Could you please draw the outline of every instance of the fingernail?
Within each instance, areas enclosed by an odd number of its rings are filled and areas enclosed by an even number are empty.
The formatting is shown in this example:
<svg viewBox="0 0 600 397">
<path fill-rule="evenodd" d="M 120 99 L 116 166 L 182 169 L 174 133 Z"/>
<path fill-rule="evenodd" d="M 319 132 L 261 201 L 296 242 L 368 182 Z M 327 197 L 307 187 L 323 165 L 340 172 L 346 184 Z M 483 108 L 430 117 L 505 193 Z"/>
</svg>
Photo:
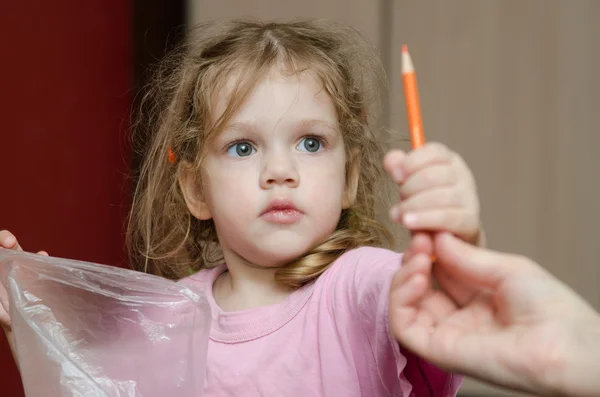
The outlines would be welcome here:
<svg viewBox="0 0 600 397">
<path fill-rule="evenodd" d="M 403 220 L 404 225 L 409 227 L 414 226 L 417 222 L 417 216 L 416 214 L 408 213 L 403 216 Z"/>
</svg>

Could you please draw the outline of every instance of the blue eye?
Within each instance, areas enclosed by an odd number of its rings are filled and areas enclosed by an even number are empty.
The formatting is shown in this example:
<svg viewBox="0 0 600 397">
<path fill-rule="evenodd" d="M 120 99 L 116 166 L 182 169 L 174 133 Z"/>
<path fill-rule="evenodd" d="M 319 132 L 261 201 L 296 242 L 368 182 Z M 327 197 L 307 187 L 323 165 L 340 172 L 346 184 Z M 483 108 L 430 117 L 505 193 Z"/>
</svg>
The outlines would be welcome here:
<svg viewBox="0 0 600 397">
<path fill-rule="evenodd" d="M 246 157 L 251 155 L 256 151 L 251 144 L 245 141 L 232 144 L 227 150 L 227 154 L 231 156 L 238 157 Z"/>
<path fill-rule="evenodd" d="M 298 150 L 312 153 L 317 152 L 322 149 L 323 144 L 322 143 L 319 139 L 312 137 L 306 137 L 301 140 L 301 141 L 298 146 Z"/>
</svg>

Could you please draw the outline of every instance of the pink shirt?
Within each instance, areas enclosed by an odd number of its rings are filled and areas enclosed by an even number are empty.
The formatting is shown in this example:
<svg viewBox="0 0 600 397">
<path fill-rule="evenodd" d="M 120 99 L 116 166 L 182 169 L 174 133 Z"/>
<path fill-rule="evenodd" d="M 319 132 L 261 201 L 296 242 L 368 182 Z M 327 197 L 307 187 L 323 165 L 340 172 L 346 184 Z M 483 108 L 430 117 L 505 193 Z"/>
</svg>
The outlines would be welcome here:
<svg viewBox="0 0 600 397">
<path fill-rule="evenodd" d="M 388 298 L 391 279 L 401 265 L 401 254 L 379 248 L 363 247 L 346 253 L 336 261 L 313 283 L 297 290 L 279 304 L 238 312 L 225 312 L 218 307 L 212 295 L 212 286 L 217 277 L 225 270 L 224 266 L 202 271 L 184 280 L 188 284 L 203 283 L 212 309 L 213 322 L 208 349 L 205 397 L 220 396 L 410 396 L 424 397 L 455 396 L 463 378 L 445 372 L 401 349 L 388 330 Z"/>
</svg>

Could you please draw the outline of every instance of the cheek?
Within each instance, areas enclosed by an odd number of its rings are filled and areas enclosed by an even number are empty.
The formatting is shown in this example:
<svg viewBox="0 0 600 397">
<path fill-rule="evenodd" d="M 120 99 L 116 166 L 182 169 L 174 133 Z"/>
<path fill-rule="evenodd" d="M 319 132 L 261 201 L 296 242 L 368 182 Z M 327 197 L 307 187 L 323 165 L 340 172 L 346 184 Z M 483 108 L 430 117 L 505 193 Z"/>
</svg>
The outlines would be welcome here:
<svg viewBox="0 0 600 397">
<path fill-rule="evenodd" d="M 341 211 L 344 197 L 345 185 L 345 167 L 343 163 L 335 162 L 327 162 L 329 163 L 319 165 L 310 170 L 304 175 L 303 182 L 313 204 L 315 209 L 324 215 L 338 215 Z"/>
<path fill-rule="evenodd" d="M 217 223 L 223 218 L 243 219 L 251 215 L 251 212 L 254 208 L 256 199 L 252 183 L 256 184 L 256 179 L 250 167 L 233 169 L 230 167 L 213 167 L 212 171 L 206 176 L 208 182 L 206 200 L 214 219 Z"/>
</svg>

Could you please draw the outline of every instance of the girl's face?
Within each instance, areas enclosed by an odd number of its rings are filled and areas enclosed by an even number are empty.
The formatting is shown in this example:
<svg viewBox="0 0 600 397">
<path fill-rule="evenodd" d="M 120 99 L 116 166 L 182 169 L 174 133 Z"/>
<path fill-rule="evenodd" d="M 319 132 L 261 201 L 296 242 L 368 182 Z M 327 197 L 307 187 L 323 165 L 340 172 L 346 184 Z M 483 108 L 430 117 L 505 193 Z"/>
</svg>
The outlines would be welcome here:
<svg viewBox="0 0 600 397">
<path fill-rule="evenodd" d="M 346 155 L 334 104 L 318 79 L 310 72 L 289 76 L 283 75 L 278 68 L 274 68 L 258 85 L 224 129 L 207 148 L 207 155 L 203 166 L 201 187 L 194 186 L 193 177 L 184 175 L 181 180 L 188 205 L 193 214 L 200 219 L 213 219 L 226 261 L 241 260 L 255 265 L 272 267 L 281 265 L 303 255 L 335 230 L 342 211 L 348 204 L 345 178 Z M 225 109 L 227 97 L 237 82 L 232 77 L 216 102 L 215 115 L 220 116 Z"/>
</svg>

